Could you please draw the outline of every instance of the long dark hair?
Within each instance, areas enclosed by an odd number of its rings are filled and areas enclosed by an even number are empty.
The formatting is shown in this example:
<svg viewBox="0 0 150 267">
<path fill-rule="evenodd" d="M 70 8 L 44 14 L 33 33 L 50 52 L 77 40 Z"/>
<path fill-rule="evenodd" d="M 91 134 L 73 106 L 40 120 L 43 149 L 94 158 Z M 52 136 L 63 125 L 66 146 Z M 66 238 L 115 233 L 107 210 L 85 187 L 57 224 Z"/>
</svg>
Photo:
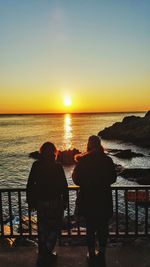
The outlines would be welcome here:
<svg viewBox="0 0 150 267">
<path fill-rule="evenodd" d="M 104 153 L 104 149 L 102 145 L 101 144 L 101 140 L 99 136 L 93 135 L 89 137 L 87 145 L 87 151 L 84 153 L 75 155 L 74 159 L 75 159 L 76 163 L 77 162 L 81 159 L 80 158 L 86 155 L 92 153 L 90 152 L 98 151 L 102 153 Z"/>
<path fill-rule="evenodd" d="M 87 152 L 98 151 L 104 152 L 104 149 L 101 144 L 101 140 L 99 136 L 93 135 L 89 137 L 87 147 Z"/>
<path fill-rule="evenodd" d="M 50 142 L 45 142 L 41 147 L 39 151 L 40 155 L 40 159 L 49 160 L 55 161 L 57 158 L 57 150 L 54 144 Z"/>
</svg>

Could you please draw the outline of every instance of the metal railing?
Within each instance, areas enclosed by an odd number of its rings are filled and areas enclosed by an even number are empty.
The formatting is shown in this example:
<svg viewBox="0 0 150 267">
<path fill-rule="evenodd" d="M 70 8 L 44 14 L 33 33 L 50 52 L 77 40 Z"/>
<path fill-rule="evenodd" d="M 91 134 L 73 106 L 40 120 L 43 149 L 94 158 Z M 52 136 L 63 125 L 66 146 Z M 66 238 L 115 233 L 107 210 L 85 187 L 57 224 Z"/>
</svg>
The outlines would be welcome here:
<svg viewBox="0 0 150 267">
<path fill-rule="evenodd" d="M 146 236 L 150 235 L 150 186 L 112 186 L 114 213 L 113 217 L 110 222 L 109 233 L 110 236 L 118 237 L 141 236 Z M 30 237 L 37 236 L 37 219 L 36 212 L 31 212 L 26 201 L 26 189 L 15 189 L 17 188 L 9 189 L 0 189 L 0 237 L 3 238 Z M 85 236 L 86 232 L 84 221 L 74 217 L 75 200 L 79 189 L 79 187 L 75 186 L 68 186 L 69 199 L 67 209 L 65 212 L 63 227 L 60 237 L 70 237 L 68 238 L 76 237 L 80 237 Z M 97 205 L 98 208 L 98 202 Z"/>
</svg>

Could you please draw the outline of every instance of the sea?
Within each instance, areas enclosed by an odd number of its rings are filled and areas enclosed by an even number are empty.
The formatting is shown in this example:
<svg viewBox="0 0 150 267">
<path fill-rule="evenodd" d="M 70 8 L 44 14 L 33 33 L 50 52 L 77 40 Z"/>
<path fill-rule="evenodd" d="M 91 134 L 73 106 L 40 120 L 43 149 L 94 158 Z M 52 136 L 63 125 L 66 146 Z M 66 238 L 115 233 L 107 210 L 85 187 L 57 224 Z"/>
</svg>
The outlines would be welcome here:
<svg viewBox="0 0 150 267">
<path fill-rule="evenodd" d="M 25 188 L 26 186 L 30 170 L 34 160 L 29 157 L 30 153 L 38 150 L 44 142 L 49 141 L 54 143 L 58 150 L 63 150 L 76 148 L 82 152 L 86 152 L 87 142 L 90 135 L 97 135 L 99 131 L 100 131 L 116 122 L 120 122 L 126 116 L 134 115 L 143 117 L 146 113 L 99 113 L 95 114 L 91 113 L 92 114 L 64 114 L 22 115 L 0 115 L 0 188 Z M 119 164 L 126 168 L 150 168 L 150 149 L 142 148 L 129 143 L 125 143 L 121 141 L 114 141 L 102 140 L 103 149 L 130 149 L 135 152 L 143 153 L 145 157 L 138 157 L 127 160 L 119 159 L 113 156 L 112 157 L 114 163 Z M 13 223 L 14 225 L 19 224 L 18 217 L 18 206 L 15 194 L 12 198 L 14 222 Z M 4 194 L 3 199 L 3 210 L 5 219 L 9 218 L 8 198 L 7 194 Z M 67 179 L 69 185 L 74 184 L 71 177 L 74 166 L 64 166 Z M 134 185 L 136 182 L 125 179 L 118 175 L 116 183 L 118 185 Z M 70 201 L 70 208 L 71 214 L 74 214 L 75 202 L 76 196 L 75 192 L 71 192 Z M 122 192 L 119 192 L 119 211 L 120 213 L 124 212 L 125 207 Z M 24 194 L 22 201 L 24 208 L 24 214 L 26 214 L 26 198 Z M 133 219 L 135 215 L 132 211 L 134 206 L 130 205 L 131 216 Z M 142 210 L 139 214 L 141 219 L 144 220 L 144 213 Z"/>
<path fill-rule="evenodd" d="M 89 135 L 97 135 L 99 131 L 111 125 L 116 122 L 122 121 L 123 117 L 134 115 L 143 117 L 146 113 L 102 113 L 94 114 L 65 114 L 31 115 L 0 115 L 0 188 L 22 188 L 26 186 L 27 181 L 30 169 L 34 160 L 28 157 L 31 152 L 39 150 L 40 146 L 47 141 L 53 142 L 56 146 L 58 150 L 61 150 L 77 148 L 82 152 L 86 151 L 87 142 Z M 139 158 L 139 157 L 128 160 L 123 160 L 112 157 L 113 161 L 118 164 L 120 164 L 124 167 L 129 168 L 146 168 L 150 167 L 150 159 L 149 155 L 150 149 L 142 148 L 129 143 L 124 143 L 121 141 L 110 141 L 102 140 L 102 144 L 105 149 L 109 148 L 114 149 L 114 148 L 121 149 L 133 149 L 131 151 L 143 153 L 144 157 Z M 64 166 L 65 171 L 68 182 L 68 184 L 73 184 L 71 176 L 74 166 Z M 135 184 L 135 182 L 129 181 L 118 176 L 117 184 L 123 185 L 128 184 Z"/>
</svg>

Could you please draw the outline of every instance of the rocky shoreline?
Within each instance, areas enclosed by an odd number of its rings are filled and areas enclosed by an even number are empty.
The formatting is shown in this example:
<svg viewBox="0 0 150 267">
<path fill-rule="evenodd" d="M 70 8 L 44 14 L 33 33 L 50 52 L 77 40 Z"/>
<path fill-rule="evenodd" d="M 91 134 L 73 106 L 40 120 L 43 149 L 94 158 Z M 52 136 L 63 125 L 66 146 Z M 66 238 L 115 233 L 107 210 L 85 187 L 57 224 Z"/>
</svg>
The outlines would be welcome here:
<svg viewBox="0 0 150 267">
<path fill-rule="evenodd" d="M 119 175 L 122 177 L 131 181 L 134 181 L 141 185 L 150 185 L 150 168 L 145 169 L 143 168 L 136 168 L 132 169 L 130 168 L 126 168 L 121 171 Z"/>
<path fill-rule="evenodd" d="M 148 111 L 145 115 L 144 117 L 134 116 L 128 116 L 123 118 L 122 122 L 117 122 L 115 123 L 111 126 L 106 128 L 98 133 L 98 134 L 102 139 L 113 140 L 121 140 L 125 142 L 132 143 L 139 146 L 150 148 L 150 111 Z"/>
<path fill-rule="evenodd" d="M 107 151 L 106 149 L 107 153 L 118 158 L 123 159 L 131 159 L 135 157 L 144 157 L 144 154 L 140 153 L 136 153 L 134 152 L 130 149 L 123 150 L 121 149 L 107 149 Z"/>
</svg>

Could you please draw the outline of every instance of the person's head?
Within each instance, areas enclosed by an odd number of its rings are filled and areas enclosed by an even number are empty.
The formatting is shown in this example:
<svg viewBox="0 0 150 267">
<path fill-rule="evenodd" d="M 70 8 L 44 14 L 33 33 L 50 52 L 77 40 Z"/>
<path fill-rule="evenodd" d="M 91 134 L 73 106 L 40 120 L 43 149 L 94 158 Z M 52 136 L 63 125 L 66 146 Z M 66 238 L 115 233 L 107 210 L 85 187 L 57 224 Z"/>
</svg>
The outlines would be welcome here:
<svg viewBox="0 0 150 267">
<path fill-rule="evenodd" d="M 101 151 L 103 152 L 104 150 L 101 144 L 101 140 L 99 136 L 93 135 L 89 137 L 87 147 L 87 152 L 97 151 Z"/>
<path fill-rule="evenodd" d="M 45 142 L 41 147 L 39 151 L 39 152 L 41 156 L 41 158 L 45 159 L 56 160 L 57 156 L 57 150 L 54 144 L 50 142 Z"/>
</svg>

